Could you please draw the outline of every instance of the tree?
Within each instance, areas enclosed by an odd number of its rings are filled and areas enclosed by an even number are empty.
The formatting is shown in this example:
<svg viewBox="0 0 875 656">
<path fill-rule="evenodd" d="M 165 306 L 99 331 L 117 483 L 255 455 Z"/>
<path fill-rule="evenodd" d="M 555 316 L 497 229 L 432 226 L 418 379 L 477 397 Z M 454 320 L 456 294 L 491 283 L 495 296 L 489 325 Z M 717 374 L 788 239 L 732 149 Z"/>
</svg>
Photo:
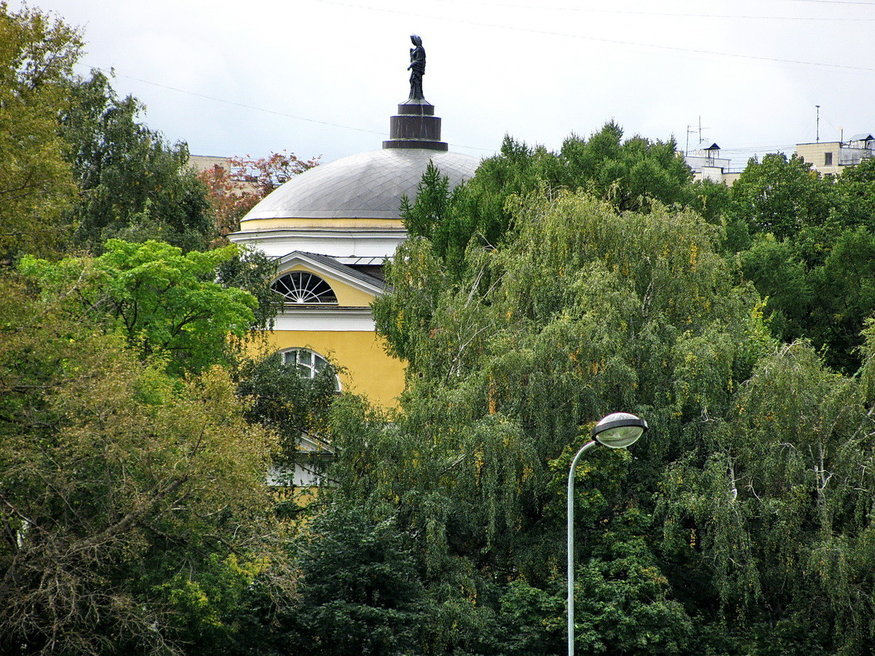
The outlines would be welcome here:
<svg viewBox="0 0 875 656">
<path fill-rule="evenodd" d="M 262 477 L 273 445 L 270 434 L 244 421 L 243 408 L 226 373 L 216 368 L 182 380 L 165 375 L 163 361 L 141 361 L 117 335 L 105 334 L 86 317 L 73 317 L 57 300 L 35 300 L 20 283 L 7 278 L 0 282 L 5 302 L 0 310 L 0 469 L 0 654 L 105 654 L 121 650 L 149 654 L 179 653 L 181 642 L 211 635 L 212 645 L 227 645 L 235 630 L 223 600 L 240 594 L 265 566 L 269 551 L 268 499 Z M 184 603 L 197 596 L 197 605 Z"/>
<path fill-rule="evenodd" d="M 136 120 L 144 107 L 134 97 L 118 98 L 105 74 L 93 70 L 90 79 L 79 79 L 69 84 L 70 106 L 60 117 L 60 133 L 69 144 L 68 157 L 81 195 L 70 216 L 76 227 L 73 244 L 96 253 L 107 238 L 121 238 L 131 241 L 162 240 L 187 250 L 205 248 L 215 236 L 215 226 L 206 194 L 206 188 L 188 167 L 188 150 L 185 144 L 168 145 L 160 135 Z"/>
<path fill-rule="evenodd" d="M 875 312 L 875 299 L 871 292 L 875 282 L 875 273 L 870 266 L 873 218 L 875 210 L 867 200 L 875 188 L 875 165 L 866 162 L 847 171 L 835 182 L 822 178 L 799 158 L 768 154 L 761 163 L 753 160 L 729 193 L 726 221 L 737 237 L 743 232 L 754 239 L 736 239 L 743 273 L 767 300 L 766 309 L 773 335 L 784 340 L 808 338 L 823 352 L 828 365 L 851 374 L 860 366 L 859 348 L 864 320 Z"/>
<path fill-rule="evenodd" d="M 864 227 L 842 232 L 832 247 L 822 266 L 812 270 L 810 277 L 817 303 L 812 304 L 808 329 L 805 333 L 824 353 L 825 360 L 836 369 L 850 373 L 857 371 L 862 359 L 860 349 L 863 342 L 862 332 L 866 320 L 875 315 L 875 233 Z"/>
<path fill-rule="evenodd" d="M 780 240 L 796 236 L 801 230 L 822 228 L 827 221 L 832 200 L 832 183 L 822 178 L 802 159 L 794 154 L 789 158 L 781 153 L 764 155 L 762 162 L 752 159 L 745 170 L 731 188 L 731 198 L 727 213 L 729 220 L 742 220 L 746 222 L 751 234 L 770 233 Z"/>
<path fill-rule="evenodd" d="M 51 15 L 27 7 L 12 13 L 5 2 L 0 4 L 0 160 L 3 164 L 0 168 L 0 260 L 6 260 L 23 252 L 49 254 L 58 248 L 64 229 L 63 215 L 75 192 L 69 166 L 64 158 L 64 143 L 57 134 L 57 115 L 67 105 L 65 83 L 72 75 L 72 68 L 80 53 L 82 44 L 79 33 Z"/>
<path fill-rule="evenodd" d="M 649 201 L 656 200 L 668 204 L 687 200 L 687 192 L 693 173 L 677 153 L 677 146 L 673 139 L 666 141 L 653 141 L 637 135 L 622 142 L 623 129 L 614 122 L 610 122 L 587 140 L 573 135 L 566 139 L 557 157 L 561 166 L 555 183 L 570 189 L 584 189 L 610 202 L 619 210 L 647 211 Z"/>
<path fill-rule="evenodd" d="M 587 423 L 618 407 L 640 414 L 659 427 L 659 435 L 636 446 L 634 466 L 629 454 L 599 451 L 578 472 L 577 517 L 580 561 L 580 609 L 597 631 L 580 631 L 581 647 L 609 653 L 684 653 L 695 630 L 709 623 L 693 616 L 660 554 L 652 517 L 656 489 L 664 467 L 698 443 L 710 422 L 730 411 L 735 390 L 748 377 L 758 357 L 773 346 L 758 314 L 758 297 L 748 285 L 735 286 L 733 268 L 717 251 L 724 235 L 693 213 L 653 204 L 646 213 L 623 211 L 587 194 L 562 193 L 509 202 L 515 228 L 494 250 L 468 245 L 458 281 L 423 237 L 404 243 L 386 275 L 392 291 L 374 303 L 377 326 L 396 353 L 408 359 L 408 387 L 399 413 L 388 422 L 345 401 L 333 405 L 333 443 L 337 461 L 328 474 L 337 482 L 337 497 L 386 505 L 415 539 L 430 602 L 437 608 L 427 626 L 429 653 L 518 653 L 556 650 L 556 624 L 561 626 L 565 484 L 570 459 L 585 438 Z M 516 645 L 499 631 L 518 613 L 525 613 L 544 631 L 534 631 Z M 464 639 L 454 628 L 463 614 L 479 642 Z"/>
<path fill-rule="evenodd" d="M 84 318 L 101 327 L 105 332 L 122 335 L 129 346 L 147 360 L 156 357 L 164 359 L 168 370 L 176 374 L 203 371 L 212 365 L 227 362 L 229 336 L 243 338 L 255 319 L 256 299 L 242 289 L 221 286 L 214 281 L 217 266 L 235 257 L 238 249 L 232 246 L 205 252 L 193 251 L 184 254 L 180 248 L 159 242 L 132 243 L 110 239 L 105 245 L 105 253 L 97 258 L 68 258 L 55 262 L 28 257 L 22 259 L 20 267 L 23 274 L 38 284 L 43 297 L 60 302 L 71 318 Z"/>
<path fill-rule="evenodd" d="M 440 258 L 449 263 L 450 272 L 457 277 L 468 244 L 473 239 L 478 245 L 498 246 L 514 227 L 512 206 L 507 203 L 512 196 L 522 197 L 548 190 L 586 190 L 609 202 L 619 210 L 647 211 L 652 200 L 668 204 L 690 200 L 692 172 L 676 154 L 674 141 L 654 142 L 637 136 L 622 142 L 622 129 L 614 123 L 609 123 L 587 140 L 573 135 L 567 139 L 558 153 L 551 153 L 541 146 L 533 148 L 505 136 L 500 155 L 484 160 L 473 178 L 450 193 L 447 184 L 433 167 L 427 170 L 419 187 L 416 201 L 402 203 L 402 216 L 411 235 L 427 237 Z"/>
<path fill-rule="evenodd" d="M 246 414 L 249 421 L 263 425 L 280 436 L 280 447 L 273 462 L 281 469 L 290 469 L 300 458 L 299 446 L 302 436 L 318 443 L 324 442 L 329 434 L 329 410 L 336 396 L 336 368 L 326 367 L 313 378 L 303 377 L 294 363 L 283 363 L 281 354 L 273 353 L 245 361 L 238 374 L 238 393 L 252 400 Z"/>
<path fill-rule="evenodd" d="M 846 229 L 851 228 L 865 227 L 871 232 L 875 232 L 875 158 L 866 158 L 855 166 L 849 167 L 836 179 L 835 186 L 836 198 L 834 212 L 838 223 Z"/>
<path fill-rule="evenodd" d="M 399 531 L 390 519 L 375 521 L 361 508 L 342 506 L 328 509 L 314 518 L 312 529 L 299 545 L 301 568 L 306 574 L 300 585 L 301 603 L 294 610 L 292 631 L 288 638 L 293 649 L 320 656 L 386 656 L 407 654 L 417 649 L 415 638 L 423 621 L 422 590 L 408 536 Z"/>
<path fill-rule="evenodd" d="M 254 311 L 255 317 L 251 327 L 257 330 L 267 330 L 273 328 L 275 318 L 282 310 L 285 298 L 273 290 L 271 284 L 276 276 L 276 261 L 259 250 L 246 246 L 239 247 L 236 255 L 219 263 L 216 268 L 216 281 L 223 286 L 242 289 L 252 295 L 258 301 Z"/>
<path fill-rule="evenodd" d="M 219 233 L 222 237 L 239 229 L 240 219 L 265 196 L 294 176 L 318 165 L 319 156 L 306 161 L 301 160 L 292 153 L 283 151 L 272 153 L 265 158 L 231 157 L 229 169 L 218 165 L 198 174 L 199 179 L 205 184 L 208 190 L 208 197 L 215 216 Z"/>
<path fill-rule="evenodd" d="M 713 423 L 709 438 L 666 471 L 662 505 L 666 520 L 666 548 L 689 569 L 708 567 L 725 616 L 733 618 L 740 653 L 787 654 L 799 653 L 860 654 L 868 652 L 875 623 L 871 569 L 873 525 L 872 513 L 873 464 L 871 403 L 856 380 L 839 376 L 826 369 L 806 344 L 787 345 L 758 364 L 753 375 L 738 392 L 732 413 Z"/>
</svg>

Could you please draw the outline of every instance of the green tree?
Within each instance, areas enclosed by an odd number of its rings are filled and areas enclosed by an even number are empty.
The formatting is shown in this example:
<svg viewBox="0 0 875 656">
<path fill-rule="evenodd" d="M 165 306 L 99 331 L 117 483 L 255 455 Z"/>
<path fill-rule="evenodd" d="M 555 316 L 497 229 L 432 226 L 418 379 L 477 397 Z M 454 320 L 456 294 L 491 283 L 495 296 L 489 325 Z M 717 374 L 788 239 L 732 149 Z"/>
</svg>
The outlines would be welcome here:
<svg viewBox="0 0 875 656">
<path fill-rule="evenodd" d="M 570 189 L 583 189 L 611 202 L 618 210 L 647 211 L 650 201 L 655 200 L 668 204 L 685 201 L 693 173 L 677 153 L 677 146 L 673 139 L 666 141 L 653 141 L 637 135 L 623 141 L 623 129 L 614 122 L 610 122 L 587 140 L 574 136 L 567 138 L 558 154 L 560 166 L 555 183 Z"/>
<path fill-rule="evenodd" d="M 766 310 L 767 320 L 773 335 L 783 341 L 791 341 L 805 335 L 810 325 L 809 316 L 815 298 L 820 298 L 815 292 L 809 269 L 798 255 L 794 244 L 790 240 L 779 241 L 770 233 L 757 237 L 748 250 L 742 251 L 739 255 L 743 275 L 754 283 L 766 300 Z"/>
<path fill-rule="evenodd" d="M 497 247 L 514 227 L 514 213 L 508 199 L 514 196 L 522 197 L 545 190 L 585 190 L 609 202 L 619 210 L 649 211 L 650 202 L 657 201 L 666 204 L 685 202 L 691 198 L 691 171 L 677 154 L 673 140 L 653 142 L 638 136 L 622 141 L 622 128 L 611 121 L 587 140 L 573 135 L 566 140 L 558 153 L 552 153 L 541 147 L 530 147 L 506 136 L 499 155 L 483 161 L 474 177 L 451 193 L 446 182 L 434 167 L 429 168 L 422 179 L 415 202 L 405 201 L 402 205 L 402 216 L 411 235 L 427 237 L 438 255 L 449 264 L 449 271 L 458 278 L 467 246 L 473 240 L 477 245 Z"/>
<path fill-rule="evenodd" d="M 269 506 L 263 476 L 274 441 L 269 433 L 244 421 L 244 409 L 226 373 L 216 368 L 182 380 L 165 375 L 162 362 L 141 362 L 120 337 L 97 330 L 87 317 L 71 315 L 58 301 L 35 299 L 21 284 L 8 278 L 0 281 L 5 302 L 0 311 L 0 533 L 0 654 L 107 654 L 124 650 L 147 654 L 178 653 L 182 642 L 196 640 L 199 636 L 234 635 L 225 599 L 241 594 L 269 554 Z M 234 566 L 247 572 L 233 578 Z"/>
<path fill-rule="evenodd" d="M 415 559 L 407 538 L 389 518 L 376 522 L 361 508 L 343 506 L 329 508 L 314 519 L 312 529 L 299 545 L 301 569 L 305 574 L 300 586 L 301 602 L 293 611 L 293 629 L 289 636 L 292 649 L 320 656 L 385 656 L 406 654 L 416 651 L 416 636 L 423 620 L 421 599 L 422 587 L 418 579 Z"/>
<path fill-rule="evenodd" d="M 70 105 L 60 118 L 60 133 L 69 144 L 68 158 L 79 188 L 79 199 L 73 209 L 71 218 L 75 225 L 74 245 L 97 253 L 106 239 L 119 238 L 131 241 L 162 240 L 187 250 L 205 248 L 217 233 L 205 186 L 188 166 L 188 150 L 185 144 L 168 145 L 160 135 L 136 120 L 144 107 L 134 97 L 118 98 L 105 74 L 93 70 L 90 78 L 77 80 L 69 85 Z"/>
<path fill-rule="evenodd" d="M 264 330 L 273 328 L 275 318 L 282 311 L 284 297 L 273 290 L 270 285 L 276 276 L 276 261 L 259 250 L 249 247 L 238 247 L 237 254 L 233 257 L 219 262 L 216 268 L 216 281 L 224 287 L 235 287 L 246 291 L 256 299 L 258 305 L 254 307 L 254 320 L 251 328 Z"/>
<path fill-rule="evenodd" d="M 724 234 L 693 213 L 652 204 L 647 213 L 623 212 L 591 195 L 566 193 L 510 203 L 515 229 L 497 249 L 467 247 L 461 280 L 455 281 L 425 238 L 403 244 L 387 275 L 393 291 L 375 302 L 377 325 L 395 352 L 409 360 L 408 387 L 400 412 L 387 423 L 344 402 L 333 406 L 336 463 L 329 475 L 339 482 L 333 494 L 387 504 L 417 541 L 418 554 L 433 579 L 425 579 L 429 598 L 436 608 L 429 653 L 517 653 L 553 649 L 564 564 L 564 492 L 569 460 L 582 443 L 581 426 L 619 407 L 646 416 L 659 431 L 636 447 L 634 468 L 629 453 L 596 452 L 578 470 L 577 510 L 582 611 L 599 630 L 580 633 L 581 649 L 611 653 L 683 653 L 690 645 L 694 619 L 681 601 L 653 536 L 654 493 L 664 467 L 695 445 L 710 422 L 730 411 L 735 391 L 772 343 L 759 316 L 758 296 L 747 285 L 735 286 L 733 267 L 717 252 Z M 544 628 L 514 642 L 499 633 L 516 612 L 530 614 Z M 451 629 L 457 620 L 453 609 L 464 609 L 480 642 L 464 641 Z M 528 590 L 529 605 L 515 598 L 513 591 Z"/>
<path fill-rule="evenodd" d="M 667 548 L 690 569 L 708 567 L 725 616 L 733 618 L 734 631 L 741 634 L 741 653 L 770 654 L 864 654 L 870 647 L 875 624 L 871 562 L 873 555 L 873 462 L 871 405 L 856 380 L 838 376 L 824 368 L 810 347 L 799 343 L 787 346 L 762 361 L 737 395 L 732 413 L 714 423 L 701 447 L 678 460 L 666 473 L 663 485 Z"/>
<path fill-rule="evenodd" d="M 836 180 L 835 185 L 836 200 L 834 210 L 838 222 L 845 228 L 852 228 L 865 227 L 871 232 L 875 232 L 875 157 L 862 160 L 858 165 L 846 168 Z"/>
<path fill-rule="evenodd" d="M 855 372 L 861 363 L 862 331 L 866 320 L 875 315 L 875 234 L 864 226 L 841 234 L 832 247 L 822 266 L 813 270 L 810 276 L 817 303 L 813 304 L 810 314 L 810 325 L 806 333 L 818 347 L 824 350 L 826 361 L 840 371 Z"/>
<path fill-rule="evenodd" d="M 329 434 L 329 410 L 336 396 L 336 368 L 326 367 L 313 378 L 303 377 L 295 364 L 283 362 L 280 354 L 273 353 L 266 356 L 244 361 L 238 373 L 238 393 L 252 400 L 245 416 L 252 422 L 261 424 L 280 436 L 279 452 L 274 456 L 274 462 L 280 470 L 291 471 L 302 455 L 299 449 L 301 437 L 305 437 L 317 444 L 325 444 Z"/>
<path fill-rule="evenodd" d="M 794 154 L 789 158 L 781 153 L 764 155 L 762 162 L 753 159 L 732 187 L 730 204 L 727 210 L 729 220 L 738 219 L 746 222 L 751 234 L 771 233 L 780 240 L 795 236 L 803 229 L 815 229 L 823 226 L 827 221 L 832 203 L 832 182 L 822 178 L 804 160 Z"/>
<path fill-rule="evenodd" d="M 835 181 L 822 178 L 799 158 L 767 154 L 762 163 L 753 160 L 730 192 L 725 218 L 729 231 L 736 236 L 731 246 L 740 247 L 739 259 L 742 272 L 767 299 L 766 311 L 773 334 L 782 340 L 809 339 L 823 352 L 828 365 L 850 374 L 860 366 L 859 348 L 864 320 L 875 312 L 875 299 L 871 292 L 875 282 L 875 270 L 871 268 L 874 208 L 867 199 L 875 192 L 875 165 L 867 161 L 846 171 Z"/>
<path fill-rule="evenodd" d="M 79 33 L 51 15 L 26 7 L 14 13 L 4 1 L 0 6 L 0 161 L 4 162 L 0 168 L 0 260 L 7 260 L 22 252 L 49 254 L 58 248 L 64 229 L 63 213 L 73 199 L 75 191 L 69 165 L 64 158 L 64 143 L 57 134 L 57 115 L 67 104 L 65 82 L 71 77 L 73 65 L 80 55 L 82 45 Z"/>
<path fill-rule="evenodd" d="M 97 258 L 68 258 L 55 262 L 28 257 L 22 259 L 20 267 L 23 274 L 38 284 L 43 298 L 60 302 L 72 318 L 87 318 L 106 332 L 119 334 L 145 359 L 157 357 L 165 360 L 168 371 L 175 373 L 202 371 L 212 365 L 228 361 L 229 336 L 244 337 L 255 319 L 253 309 L 257 304 L 256 299 L 241 289 L 222 286 L 214 281 L 217 266 L 235 256 L 238 250 L 233 246 L 206 252 L 193 251 L 183 254 L 182 249 L 160 242 L 131 243 L 119 240 L 109 240 L 105 245 L 105 253 Z"/>
</svg>

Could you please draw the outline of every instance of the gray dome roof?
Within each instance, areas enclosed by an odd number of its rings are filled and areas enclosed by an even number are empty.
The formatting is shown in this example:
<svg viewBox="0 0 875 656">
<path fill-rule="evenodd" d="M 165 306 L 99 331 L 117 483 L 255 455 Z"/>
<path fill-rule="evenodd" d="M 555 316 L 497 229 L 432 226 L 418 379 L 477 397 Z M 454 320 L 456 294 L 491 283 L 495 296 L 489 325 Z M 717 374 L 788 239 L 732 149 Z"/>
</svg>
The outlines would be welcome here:
<svg viewBox="0 0 875 656">
<path fill-rule="evenodd" d="M 245 221 L 259 219 L 300 218 L 326 219 L 333 218 L 359 218 L 398 219 L 402 194 L 413 200 L 416 196 L 418 185 L 429 161 L 433 162 L 441 174 L 448 177 L 451 187 L 473 176 L 480 160 L 467 155 L 424 149 L 389 148 L 353 155 L 309 170 L 295 177 L 275 190 L 259 202 L 242 220 L 241 230 L 246 231 Z"/>
</svg>

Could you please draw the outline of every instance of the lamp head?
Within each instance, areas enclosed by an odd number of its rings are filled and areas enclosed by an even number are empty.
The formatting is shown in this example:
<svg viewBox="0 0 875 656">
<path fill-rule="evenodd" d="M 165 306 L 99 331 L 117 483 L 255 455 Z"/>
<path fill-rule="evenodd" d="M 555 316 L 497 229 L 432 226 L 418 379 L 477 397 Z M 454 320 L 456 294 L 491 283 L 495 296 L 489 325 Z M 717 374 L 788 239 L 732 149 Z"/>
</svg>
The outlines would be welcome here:
<svg viewBox="0 0 875 656">
<path fill-rule="evenodd" d="M 610 448 L 625 448 L 636 442 L 649 427 L 646 421 L 630 413 L 619 412 L 610 414 L 601 419 L 592 430 L 592 438 L 601 444 Z"/>
</svg>

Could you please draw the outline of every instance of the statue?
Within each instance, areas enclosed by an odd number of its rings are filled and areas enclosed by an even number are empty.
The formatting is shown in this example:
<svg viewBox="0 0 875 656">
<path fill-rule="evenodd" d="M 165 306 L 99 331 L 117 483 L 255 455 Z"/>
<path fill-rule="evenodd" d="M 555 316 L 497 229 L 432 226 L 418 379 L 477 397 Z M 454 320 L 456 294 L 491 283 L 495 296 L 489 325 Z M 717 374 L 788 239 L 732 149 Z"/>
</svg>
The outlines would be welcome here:
<svg viewBox="0 0 875 656">
<path fill-rule="evenodd" d="M 422 44 L 421 38 L 417 35 L 411 35 L 411 41 L 415 47 L 410 49 L 410 64 L 407 69 L 411 71 L 410 80 L 410 95 L 408 100 L 413 101 L 425 101 L 424 97 L 422 83 L 422 78 L 425 72 L 426 54 Z"/>
</svg>

